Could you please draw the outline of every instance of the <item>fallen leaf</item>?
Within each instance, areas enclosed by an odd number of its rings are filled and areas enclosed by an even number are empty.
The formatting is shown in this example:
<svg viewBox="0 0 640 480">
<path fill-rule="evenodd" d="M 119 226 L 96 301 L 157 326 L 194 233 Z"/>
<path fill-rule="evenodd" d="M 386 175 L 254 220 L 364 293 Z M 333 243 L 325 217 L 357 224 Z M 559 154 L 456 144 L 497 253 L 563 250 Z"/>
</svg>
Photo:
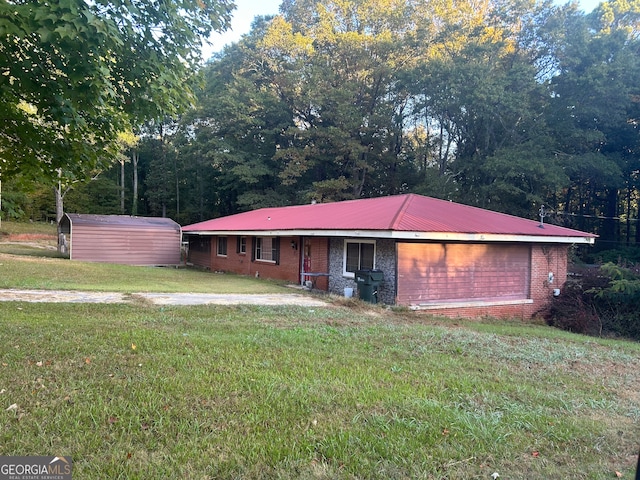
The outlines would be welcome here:
<svg viewBox="0 0 640 480">
<path fill-rule="evenodd" d="M 490 476 L 495 480 L 500 476 L 498 473 L 498 472 L 495 472 Z"/>
<path fill-rule="evenodd" d="M 127 459 L 129 459 L 133 456 L 132 455 L 129 451 L 127 454 Z"/>
<path fill-rule="evenodd" d="M 43 366 L 43 362 L 42 361 L 38 361 L 37 363 L 36 361 L 36 365 L 39 367 Z"/>
<path fill-rule="evenodd" d="M 2 394 L 6 392 L 6 388 L 5 390 L 4 388 L 0 390 L 0 394 Z"/>
<path fill-rule="evenodd" d="M 5 410 L 8 411 L 16 410 L 18 409 L 18 405 L 15 403 L 11 405 Z"/>
<path fill-rule="evenodd" d="M 446 435 L 445 436 L 449 434 L 449 430 L 447 429 L 443 429 L 442 434 L 442 435 Z"/>
<path fill-rule="evenodd" d="M 615 471 L 616 477 L 619 478 L 623 477 L 623 474 L 621 472 L 617 471 Z"/>
<path fill-rule="evenodd" d="M 91 360 L 88 356 L 87 359 L 86 357 L 84 361 L 85 363 L 86 364 L 90 364 L 91 362 Z"/>
<path fill-rule="evenodd" d="M 112 416 L 110 416 L 108 420 L 108 422 L 110 425 L 115 423 L 119 420 L 116 417 Z"/>
<path fill-rule="evenodd" d="M 137 347 L 136 344 L 132 343 L 131 345 L 131 349 L 134 350 L 136 350 Z"/>
<path fill-rule="evenodd" d="M 538 451 L 533 451 L 532 454 L 533 457 L 539 457 L 539 455 L 540 455 Z"/>
</svg>

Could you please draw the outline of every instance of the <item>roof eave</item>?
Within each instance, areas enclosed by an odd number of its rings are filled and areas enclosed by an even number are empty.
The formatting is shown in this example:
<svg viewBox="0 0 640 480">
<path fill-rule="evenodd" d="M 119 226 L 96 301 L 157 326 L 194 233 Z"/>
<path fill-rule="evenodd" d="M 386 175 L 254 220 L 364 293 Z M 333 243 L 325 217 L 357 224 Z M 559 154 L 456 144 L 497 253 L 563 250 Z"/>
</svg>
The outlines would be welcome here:
<svg viewBox="0 0 640 480">
<path fill-rule="evenodd" d="M 405 240 L 447 241 L 456 242 L 493 242 L 516 243 L 552 243 L 593 245 L 595 241 L 595 236 L 565 236 L 543 235 L 511 234 L 467 233 L 441 232 L 399 231 L 387 230 L 314 230 L 296 229 L 294 230 L 199 230 L 182 231 L 186 235 L 218 236 L 223 235 L 248 236 L 311 236 L 322 237 L 377 238 Z"/>
</svg>

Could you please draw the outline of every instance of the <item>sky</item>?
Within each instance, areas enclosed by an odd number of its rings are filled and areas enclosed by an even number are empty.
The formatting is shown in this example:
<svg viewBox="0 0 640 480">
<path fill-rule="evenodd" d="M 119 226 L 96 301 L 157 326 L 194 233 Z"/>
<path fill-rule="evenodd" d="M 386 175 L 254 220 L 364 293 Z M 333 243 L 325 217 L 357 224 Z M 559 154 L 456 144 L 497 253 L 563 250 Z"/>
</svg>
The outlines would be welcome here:
<svg viewBox="0 0 640 480">
<path fill-rule="evenodd" d="M 239 40 L 242 35 L 250 31 L 251 24 L 255 16 L 262 15 L 274 15 L 278 13 L 281 0 L 235 0 L 236 8 L 234 11 L 230 30 L 222 34 L 214 34 L 210 39 L 212 45 L 205 45 L 203 49 L 203 56 L 206 60 L 214 53 L 222 50 L 225 45 Z M 586 12 L 590 12 L 599 4 L 601 0 L 579 0 L 582 9 Z M 568 3 L 569 0 L 555 0 L 560 4 Z"/>
</svg>

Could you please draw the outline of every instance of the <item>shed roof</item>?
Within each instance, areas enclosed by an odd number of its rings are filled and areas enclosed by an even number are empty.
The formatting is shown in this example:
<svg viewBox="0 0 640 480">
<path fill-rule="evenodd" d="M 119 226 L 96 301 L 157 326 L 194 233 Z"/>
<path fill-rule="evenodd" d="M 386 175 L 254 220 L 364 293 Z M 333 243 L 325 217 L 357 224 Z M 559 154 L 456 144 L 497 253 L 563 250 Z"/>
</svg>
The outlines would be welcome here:
<svg viewBox="0 0 640 480">
<path fill-rule="evenodd" d="M 183 227 L 184 233 L 212 234 L 235 233 L 281 235 L 288 235 L 363 236 L 444 240 L 528 241 L 547 241 L 565 243 L 593 243 L 596 235 L 554 225 L 546 224 L 541 229 L 540 222 L 452 202 L 414 194 L 393 196 L 328 203 L 323 203 L 284 207 L 265 208 L 210 220 Z"/>
<path fill-rule="evenodd" d="M 164 229 L 171 228 L 180 231 L 180 225 L 171 219 L 158 217 L 143 217 L 120 215 L 109 215 L 79 214 L 67 213 L 66 215 L 73 226 L 99 226 L 122 227 L 131 227 L 153 229 Z"/>
</svg>

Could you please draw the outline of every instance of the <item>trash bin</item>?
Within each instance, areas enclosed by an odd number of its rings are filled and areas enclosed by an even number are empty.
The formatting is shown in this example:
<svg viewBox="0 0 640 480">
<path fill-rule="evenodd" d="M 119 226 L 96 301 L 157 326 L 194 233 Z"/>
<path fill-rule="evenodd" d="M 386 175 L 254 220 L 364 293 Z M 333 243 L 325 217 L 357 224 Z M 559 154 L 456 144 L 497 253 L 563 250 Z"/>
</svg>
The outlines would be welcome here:
<svg viewBox="0 0 640 480">
<path fill-rule="evenodd" d="M 380 284 L 384 278 L 384 273 L 380 270 L 357 270 L 355 273 L 355 277 L 358 289 L 359 298 L 364 301 L 371 303 L 378 303 L 378 292 Z"/>
</svg>

